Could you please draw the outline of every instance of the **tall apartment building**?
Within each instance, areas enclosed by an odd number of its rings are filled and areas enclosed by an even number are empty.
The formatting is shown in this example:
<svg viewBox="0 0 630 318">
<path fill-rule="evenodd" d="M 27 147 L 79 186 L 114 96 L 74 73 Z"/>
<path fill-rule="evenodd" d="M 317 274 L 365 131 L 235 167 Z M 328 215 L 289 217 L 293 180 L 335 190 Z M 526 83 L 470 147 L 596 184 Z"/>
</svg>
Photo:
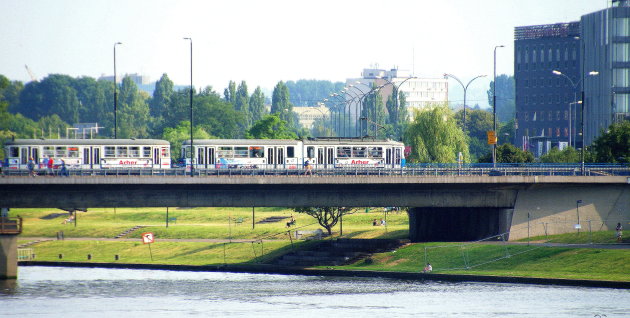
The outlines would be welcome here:
<svg viewBox="0 0 630 318">
<path fill-rule="evenodd" d="M 576 118 L 579 118 L 580 110 L 577 103 L 580 99 L 581 92 L 579 22 L 572 22 L 544 25 L 524 26 L 515 28 L 515 50 L 514 65 L 516 100 L 516 144 L 526 150 L 531 151 L 538 156 L 545 153 L 553 147 L 565 148 L 570 143 L 576 146 Z"/>
<path fill-rule="evenodd" d="M 585 118 L 584 129 L 585 145 L 589 145 L 609 127 L 612 123 L 623 120 L 630 120 L 630 1 L 626 0 L 613 1 L 612 7 L 585 15 L 581 17 L 581 36 L 584 61 L 584 93 L 585 101 L 584 108 Z M 589 71 L 599 71 L 599 76 L 588 76 Z"/>
</svg>

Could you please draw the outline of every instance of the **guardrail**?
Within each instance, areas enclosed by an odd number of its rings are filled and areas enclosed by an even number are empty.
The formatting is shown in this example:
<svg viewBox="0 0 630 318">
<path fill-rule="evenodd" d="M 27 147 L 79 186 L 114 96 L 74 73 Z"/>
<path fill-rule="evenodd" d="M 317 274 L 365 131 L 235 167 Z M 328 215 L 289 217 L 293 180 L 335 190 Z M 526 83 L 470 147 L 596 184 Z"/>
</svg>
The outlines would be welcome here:
<svg viewBox="0 0 630 318">
<path fill-rule="evenodd" d="M 22 218 L 20 217 L 9 218 L 7 217 L 0 217 L 0 234 L 20 234 L 22 230 Z"/>
<path fill-rule="evenodd" d="M 496 167 L 482 165 L 420 164 L 414 164 L 401 168 L 389 169 L 383 168 L 351 167 L 338 168 L 322 165 L 313 165 L 312 174 L 301 167 L 289 169 L 280 167 L 256 167 L 248 166 L 214 169 L 194 168 L 194 176 L 208 176 L 304 176 L 308 177 L 327 176 L 630 176 L 630 166 L 622 165 L 588 165 L 583 168 L 579 165 L 562 164 L 556 165 L 535 165 L 503 164 Z M 159 169 L 148 169 L 131 168 L 129 169 L 75 169 L 69 170 L 69 175 L 74 177 L 123 176 L 190 176 L 190 170 L 183 168 Z M 28 177 L 28 171 L 18 170 L 5 171 L 5 176 L 12 177 Z M 52 176 L 40 175 L 35 178 L 46 177 L 64 178 L 64 176 Z"/>
</svg>

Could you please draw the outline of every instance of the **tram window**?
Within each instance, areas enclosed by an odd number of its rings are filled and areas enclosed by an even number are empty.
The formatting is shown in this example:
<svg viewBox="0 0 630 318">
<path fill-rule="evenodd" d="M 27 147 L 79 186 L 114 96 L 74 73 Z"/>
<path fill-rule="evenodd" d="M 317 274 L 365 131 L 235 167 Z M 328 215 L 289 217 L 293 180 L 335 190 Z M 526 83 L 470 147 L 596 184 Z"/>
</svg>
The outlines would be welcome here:
<svg viewBox="0 0 630 318">
<path fill-rule="evenodd" d="M 162 147 L 162 157 L 169 157 L 170 155 L 169 150 L 170 149 L 166 147 Z M 149 149 L 149 156 L 150 154 L 150 147 L 144 147 Z"/>
<path fill-rule="evenodd" d="M 233 148 L 231 147 L 219 147 L 218 151 L 217 152 L 217 156 L 220 158 L 232 158 L 233 156 Z"/>
<path fill-rule="evenodd" d="M 115 157 L 115 147 L 111 146 L 108 146 L 104 147 L 104 157 Z"/>
<path fill-rule="evenodd" d="M 75 158 L 79 158 L 79 148 L 77 147 L 68 147 L 68 157 Z"/>
<path fill-rule="evenodd" d="M 382 158 L 383 154 L 382 147 L 370 147 L 368 148 L 369 154 L 369 156 L 373 158 Z"/>
<path fill-rule="evenodd" d="M 44 146 L 43 149 L 43 156 L 48 158 L 49 157 L 54 157 L 55 154 L 54 147 L 50 146 Z"/>
<path fill-rule="evenodd" d="M 186 158 L 190 158 L 191 156 L 191 147 L 189 146 L 185 146 L 184 149 L 184 156 L 182 157 Z"/>
<path fill-rule="evenodd" d="M 128 148 L 124 146 L 120 146 L 116 147 L 116 156 L 119 157 L 127 157 L 128 155 Z"/>
<path fill-rule="evenodd" d="M 295 153 L 294 148 L 293 146 L 289 146 L 288 148 L 287 146 L 287 158 L 293 158 L 295 157 Z"/>
<path fill-rule="evenodd" d="M 353 147 L 353 157 L 366 157 L 366 147 Z"/>
<path fill-rule="evenodd" d="M 338 147 L 337 153 L 337 157 L 350 157 L 351 155 L 351 148 L 349 147 Z"/>
<path fill-rule="evenodd" d="M 310 158 L 314 158 L 315 156 L 315 152 L 314 147 L 307 147 L 307 157 Z"/>
<path fill-rule="evenodd" d="M 140 147 L 130 147 L 129 150 L 129 156 L 132 157 L 140 157 Z"/>
<path fill-rule="evenodd" d="M 151 157 L 151 147 L 143 147 L 143 157 L 147 158 Z"/>
<path fill-rule="evenodd" d="M 56 147 L 56 152 L 55 156 L 58 157 L 66 157 L 67 153 L 67 148 L 65 147 Z"/>
<path fill-rule="evenodd" d="M 234 157 L 237 158 L 247 158 L 248 156 L 248 148 L 246 147 L 235 147 L 234 153 Z"/>
<path fill-rule="evenodd" d="M 264 152 L 262 148 L 263 147 L 250 147 L 250 152 L 249 156 L 252 158 L 255 158 L 264 157 Z"/>
<path fill-rule="evenodd" d="M 14 158 L 20 157 L 19 156 L 19 148 L 17 147 L 9 147 L 9 157 Z"/>
</svg>

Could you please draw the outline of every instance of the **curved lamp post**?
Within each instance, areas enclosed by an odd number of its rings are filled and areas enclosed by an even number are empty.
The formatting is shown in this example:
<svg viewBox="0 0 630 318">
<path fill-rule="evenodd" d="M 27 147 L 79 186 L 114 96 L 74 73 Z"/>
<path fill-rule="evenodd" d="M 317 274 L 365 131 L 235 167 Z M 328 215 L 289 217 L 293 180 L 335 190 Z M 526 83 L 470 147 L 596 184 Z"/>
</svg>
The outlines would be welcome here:
<svg viewBox="0 0 630 318">
<path fill-rule="evenodd" d="M 388 79 L 384 77 L 380 77 L 380 79 L 384 79 L 387 83 L 377 87 L 377 91 L 381 92 L 380 91 L 380 89 L 388 85 L 392 85 L 393 89 L 392 94 L 394 95 L 394 99 L 395 107 L 396 111 L 399 112 L 399 93 L 398 93 L 401 86 L 406 82 L 411 79 L 417 79 L 417 77 L 413 76 L 412 77 L 408 77 L 406 78 L 397 85 L 393 82 L 389 81 Z M 375 106 L 374 117 L 375 122 L 377 122 L 378 121 L 376 112 L 376 108 Z M 376 129 L 375 131 L 375 135 L 377 133 Z M 395 115 L 398 116 L 398 114 Z"/>
<path fill-rule="evenodd" d="M 578 102 L 577 99 L 578 88 L 584 79 L 583 77 L 575 83 L 570 77 L 558 70 L 554 70 L 551 72 L 555 75 L 561 76 L 568 80 L 574 90 L 574 102 L 569 104 L 569 116 L 568 120 L 569 132 L 569 145 L 571 145 L 571 139 L 573 139 L 574 144 L 573 147 L 575 148 L 577 142 L 576 138 L 572 138 L 572 133 L 571 121 L 572 117 L 571 106 L 573 104 L 581 104 L 584 105 L 584 101 Z M 595 76 L 600 73 L 596 71 L 592 71 L 588 73 L 588 76 Z M 581 134 L 583 139 L 583 112 L 584 110 L 582 105 L 582 128 Z M 576 106 L 576 119 L 577 121 L 577 105 Z M 584 145 L 582 139 L 582 149 L 584 149 Z M 577 125 L 574 126 L 577 128 Z"/>
<path fill-rule="evenodd" d="M 363 98 L 366 94 L 367 93 L 360 89 L 358 85 L 354 85 L 356 84 L 363 85 L 364 85 L 369 88 L 370 87 L 360 81 L 356 81 L 355 84 L 353 84 L 348 86 L 354 88 L 358 90 L 361 94 L 357 102 L 357 107 L 355 107 L 355 133 L 357 137 L 360 135 L 359 130 L 360 109 L 362 108 L 362 100 Z"/>
<path fill-rule="evenodd" d="M 120 42 L 116 42 L 114 45 L 113 49 L 114 71 L 114 126 L 115 124 L 114 131 L 114 139 L 117 139 L 117 81 L 116 60 L 116 46 L 123 44 Z"/>
<path fill-rule="evenodd" d="M 462 128 L 465 133 L 466 131 L 466 105 L 467 89 L 470 84 L 475 80 L 482 77 L 486 77 L 486 75 L 479 75 L 470 80 L 465 86 L 462 81 L 452 74 L 444 73 L 443 77 L 449 77 L 454 79 L 462 86 L 464 94 L 463 99 L 463 121 Z"/>
<path fill-rule="evenodd" d="M 190 144 L 191 150 L 191 177 L 195 176 L 194 175 L 194 159 L 193 136 L 193 60 L 192 39 L 189 37 L 185 37 L 184 40 L 189 40 L 190 44 L 190 136 L 191 140 Z"/>
</svg>

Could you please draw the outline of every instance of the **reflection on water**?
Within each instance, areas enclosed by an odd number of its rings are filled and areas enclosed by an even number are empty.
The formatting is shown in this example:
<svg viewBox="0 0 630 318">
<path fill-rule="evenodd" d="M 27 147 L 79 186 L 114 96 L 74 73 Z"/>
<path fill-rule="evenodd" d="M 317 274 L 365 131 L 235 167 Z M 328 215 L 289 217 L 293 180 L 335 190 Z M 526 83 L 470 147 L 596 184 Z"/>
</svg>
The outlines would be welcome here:
<svg viewBox="0 0 630 318">
<path fill-rule="evenodd" d="M 629 312 L 629 291 L 624 290 L 503 284 L 422 282 L 386 279 L 362 278 L 341 278 L 250 274 L 111 269 L 62 268 L 50 267 L 20 267 L 18 283 L 6 281 L 0 285 L 0 316 L 13 317 L 56 316 L 73 317 L 110 317 L 115 316 L 134 317 L 171 317 L 193 315 L 222 317 L 226 316 L 257 317 L 362 317 L 378 315 L 393 317 L 591 317 L 597 314 L 604 314 L 608 317 L 622 317 Z"/>
</svg>

